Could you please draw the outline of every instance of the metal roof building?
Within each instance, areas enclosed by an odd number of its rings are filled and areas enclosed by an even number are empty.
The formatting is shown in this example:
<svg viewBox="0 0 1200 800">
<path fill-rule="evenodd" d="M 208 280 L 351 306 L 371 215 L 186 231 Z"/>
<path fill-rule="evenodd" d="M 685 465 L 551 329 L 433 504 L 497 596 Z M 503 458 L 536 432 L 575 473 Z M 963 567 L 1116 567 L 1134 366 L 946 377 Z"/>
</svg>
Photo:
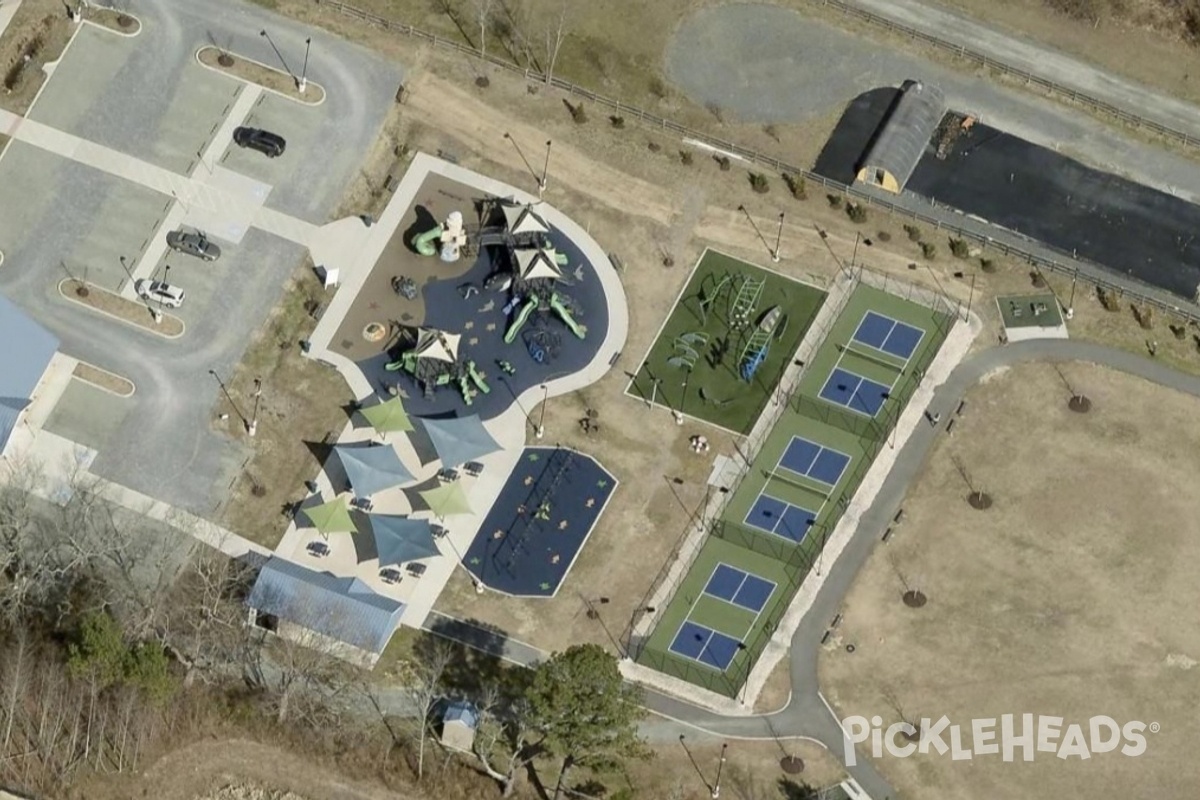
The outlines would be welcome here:
<svg viewBox="0 0 1200 800">
<path fill-rule="evenodd" d="M 452 749 L 467 752 L 471 751 L 476 731 L 478 727 L 478 712 L 472 704 L 466 701 L 458 700 L 449 703 L 446 707 L 442 718 L 443 726 L 441 738 L 442 744 Z"/>
<path fill-rule="evenodd" d="M 911 176 L 946 111 L 944 95 L 937 87 L 911 80 L 905 82 L 883 121 L 857 171 L 856 182 L 869 184 L 899 194 Z"/>
<path fill-rule="evenodd" d="M 382 653 L 398 623 L 405 605 L 376 593 L 359 579 L 338 577 L 326 572 L 317 572 L 273 555 L 263 567 L 247 601 L 249 608 L 374 654 Z"/>
<path fill-rule="evenodd" d="M 0 294 L 0 452 L 3 452 L 23 410 L 29 405 L 35 391 L 58 348 L 58 340 L 4 296 Z"/>
</svg>

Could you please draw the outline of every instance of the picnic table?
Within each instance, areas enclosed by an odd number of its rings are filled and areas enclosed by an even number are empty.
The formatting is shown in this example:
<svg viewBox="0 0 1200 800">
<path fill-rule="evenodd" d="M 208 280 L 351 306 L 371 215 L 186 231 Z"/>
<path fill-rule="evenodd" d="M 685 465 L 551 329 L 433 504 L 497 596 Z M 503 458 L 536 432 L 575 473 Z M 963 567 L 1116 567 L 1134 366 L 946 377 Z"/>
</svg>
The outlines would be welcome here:
<svg viewBox="0 0 1200 800">
<path fill-rule="evenodd" d="M 331 551 L 327 543 L 319 540 L 316 540 L 309 543 L 306 548 L 309 553 L 316 557 L 324 557 L 329 555 Z"/>
<path fill-rule="evenodd" d="M 381 569 L 379 574 L 384 583 L 391 584 L 396 584 L 401 582 L 402 576 L 398 569 L 389 567 L 387 568 Z"/>
<path fill-rule="evenodd" d="M 413 577 L 419 578 L 426 572 L 427 568 L 425 564 L 417 562 L 407 564 L 406 568 L 408 573 Z"/>
</svg>

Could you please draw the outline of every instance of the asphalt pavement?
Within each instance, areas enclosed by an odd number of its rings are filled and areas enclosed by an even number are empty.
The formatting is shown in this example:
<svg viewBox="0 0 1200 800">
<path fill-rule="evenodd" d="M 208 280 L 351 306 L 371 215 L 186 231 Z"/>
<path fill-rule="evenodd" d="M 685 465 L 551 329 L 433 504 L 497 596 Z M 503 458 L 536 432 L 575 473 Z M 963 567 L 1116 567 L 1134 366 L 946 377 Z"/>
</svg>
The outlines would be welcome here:
<svg viewBox="0 0 1200 800">
<path fill-rule="evenodd" d="M 82 165 L 42 156 L 36 169 L 15 162 L 31 150 L 14 146 L 0 163 L 0 180 L 19 174 L 20 191 L 7 179 L 0 194 L 0 214 L 20 218 L 21 225 L 0 225 L 5 264 L 0 271 L 0 289 L 61 339 L 63 352 L 131 378 L 137 386 L 128 415 L 92 467 L 100 476 L 196 514 L 210 513 L 248 452 L 243 442 L 231 441 L 211 430 L 212 415 L 219 389 L 209 370 L 228 378 L 303 255 L 299 247 L 259 231 L 252 231 L 237 248 L 236 256 L 212 266 L 225 278 L 200 318 L 182 338 L 171 342 L 69 305 L 54 296 L 67 259 L 77 271 L 87 265 L 87 245 L 106 199 L 114 193 L 117 180 Z M 112 73 L 110 83 L 87 85 L 88 61 L 73 62 L 70 50 L 48 85 L 49 113 L 78 101 L 85 109 L 66 123 L 92 141 L 178 170 L 178 148 L 159 147 L 158 140 L 177 135 L 176 111 L 186 100 L 196 49 L 213 42 L 268 64 L 277 56 L 259 32 L 265 29 L 286 57 L 302 63 L 305 37 L 313 38 L 307 77 L 327 89 L 326 103 L 312 110 L 295 103 L 294 124 L 312 125 L 318 132 L 286 159 L 290 163 L 266 201 L 268 207 L 321 224 L 333 212 L 343 190 L 372 145 L 404 73 L 401 68 L 356 45 L 249 4 L 227 0 L 140 0 L 135 11 L 144 26 L 137 38 L 80 48 L 81 58 L 93 50 L 103 55 L 96 69 Z M 185 284 L 185 270 L 206 267 L 173 258 L 172 279 Z M 83 87 L 72 96 L 72 73 L 80 75 Z M 68 93 L 57 100 L 51 92 Z"/>
</svg>

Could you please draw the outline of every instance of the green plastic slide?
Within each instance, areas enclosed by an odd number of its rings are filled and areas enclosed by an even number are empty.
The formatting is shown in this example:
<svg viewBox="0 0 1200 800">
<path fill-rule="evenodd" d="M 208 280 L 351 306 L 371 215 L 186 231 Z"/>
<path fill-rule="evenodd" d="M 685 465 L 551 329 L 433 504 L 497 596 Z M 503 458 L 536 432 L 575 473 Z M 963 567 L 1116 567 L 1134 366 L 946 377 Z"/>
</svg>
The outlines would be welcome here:
<svg viewBox="0 0 1200 800">
<path fill-rule="evenodd" d="M 442 226 L 439 225 L 434 228 L 424 233 L 420 234 L 413 239 L 413 247 L 420 255 L 427 256 L 434 256 L 438 251 L 437 245 L 443 230 Z"/>
<path fill-rule="evenodd" d="M 524 304 L 506 333 L 503 340 L 506 344 L 511 343 L 516 337 L 520 329 L 525 323 L 532 312 L 538 307 L 539 303 L 536 295 L 531 294 L 527 298 Z"/>
<path fill-rule="evenodd" d="M 551 309 L 558 315 L 576 337 L 582 340 L 586 335 L 586 326 L 580 324 L 575 321 L 569 311 L 562 302 L 558 294 L 554 293 L 551 297 L 550 304 Z"/>
</svg>

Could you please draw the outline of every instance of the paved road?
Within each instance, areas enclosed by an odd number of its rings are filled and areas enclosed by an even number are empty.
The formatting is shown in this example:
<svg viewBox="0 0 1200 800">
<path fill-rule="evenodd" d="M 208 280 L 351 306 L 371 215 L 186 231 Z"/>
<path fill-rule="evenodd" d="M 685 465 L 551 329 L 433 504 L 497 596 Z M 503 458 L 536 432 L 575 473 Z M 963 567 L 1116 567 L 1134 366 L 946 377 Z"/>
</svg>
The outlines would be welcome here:
<svg viewBox="0 0 1200 800">
<path fill-rule="evenodd" d="M 936 429 L 920 424 L 901 450 L 893 467 L 839 559 L 833 564 L 813 604 L 794 635 L 791 644 L 792 699 L 784 709 L 769 715 L 725 717 L 653 690 L 645 691 L 646 707 L 678 724 L 652 720 L 645 725 L 644 734 L 657 740 L 671 740 L 690 728 L 732 738 L 806 737 L 820 741 L 840 759 L 844 747 L 841 728 L 819 693 L 818 664 L 821 637 L 840 607 L 855 578 L 896 513 L 944 426 Z M 946 418 L 967 392 L 987 374 L 999 368 L 1030 361 L 1082 361 L 1103 365 L 1200 398 L 1200 378 L 1180 373 L 1158 362 L 1129 352 L 1087 342 L 1045 338 L 985 350 L 961 362 L 935 393 L 930 407 L 943 410 Z M 427 624 L 427 629 L 497 653 L 517 663 L 532 664 L 544 655 L 540 651 L 492 632 L 481 631 L 444 615 L 434 614 Z M 863 752 L 856 766 L 848 769 L 852 777 L 876 800 L 897 796 Z"/>
<path fill-rule="evenodd" d="M 1047 45 L 1002 33 L 963 16 L 913 0 L 847 0 L 852 4 L 899 23 L 986 55 L 997 61 L 1100 99 L 1129 112 L 1182 132 L 1199 133 L 1196 123 L 1199 110 L 1195 105 L 1173 98 L 1064 54 Z"/>
<path fill-rule="evenodd" d="M 56 296 L 54 286 L 63 276 L 60 263 L 95 239 L 105 204 L 114 194 L 115 180 L 79 164 L 44 160 L 25 146 L 14 146 L 0 163 L 3 176 L 20 175 L 0 188 L 0 208 L 23 223 L 7 226 L 0 290 L 59 336 L 64 352 L 130 377 L 137 386 L 131 411 L 92 467 L 102 477 L 200 515 L 209 512 L 247 454 L 243 444 L 229 441 L 211 431 L 211 414 L 219 389 L 207 371 L 228 375 L 240 359 L 249 340 L 279 298 L 284 283 L 304 255 L 301 248 L 261 231 L 251 231 L 236 249 L 237 274 L 227 274 L 202 316 L 182 339 L 169 342 L 68 306 Z M 403 72 L 399 67 L 357 46 L 248 4 L 229 0 L 140 0 L 135 11 L 145 25 L 141 34 L 129 41 L 126 59 L 79 118 L 76 131 L 101 144 L 154 162 L 154 142 L 178 127 L 172 117 L 187 95 L 185 74 L 197 48 L 212 41 L 268 63 L 276 57 L 257 31 L 266 28 L 284 53 L 303 53 L 305 36 L 314 38 L 308 76 L 327 90 L 327 100 L 292 169 L 273 189 L 266 206 L 324 223 L 377 134 Z M 71 90 L 62 73 L 51 80 L 45 93 Z M 19 162 L 40 159 L 37 170 L 23 168 Z"/>
</svg>

